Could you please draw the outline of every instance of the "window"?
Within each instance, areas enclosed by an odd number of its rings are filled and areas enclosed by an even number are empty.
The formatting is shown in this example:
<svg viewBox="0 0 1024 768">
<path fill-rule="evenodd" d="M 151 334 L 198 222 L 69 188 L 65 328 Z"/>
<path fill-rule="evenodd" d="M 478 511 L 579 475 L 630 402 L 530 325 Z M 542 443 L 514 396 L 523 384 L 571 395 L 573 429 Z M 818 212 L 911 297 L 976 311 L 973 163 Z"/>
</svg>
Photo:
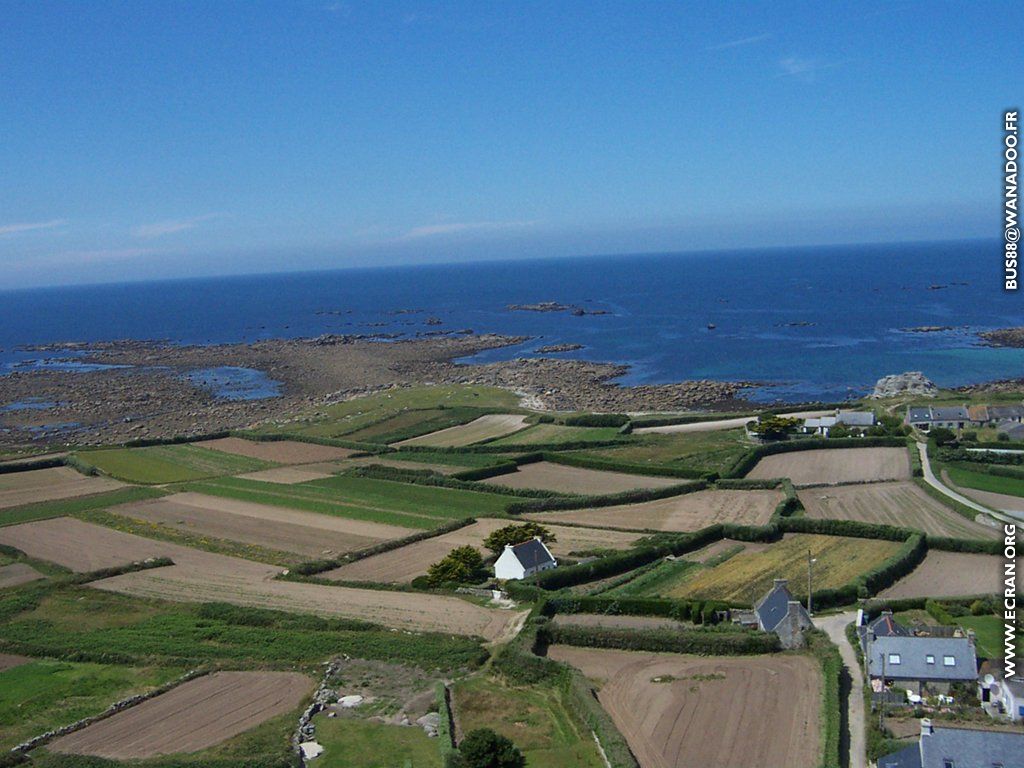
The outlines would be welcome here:
<svg viewBox="0 0 1024 768">
<path fill-rule="evenodd" d="M 950 655 L 943 656 L 943 662 L 945 667 L 952 667 L 956 665 L 956 661 L 955 657 Z"/>
<path fill-rule="evenodd" d="M 897 665 L 901 664 L 901 658 L 900 654 L 896 653 L 890 653 L 888 656 L 888 663 L 892 665 Z"/>
<path fill-rule="evenodd" d="M 944 759 L 943 763 L 943 767 L 946 768 L 955 768 L 955 764 L 953 760 L 951 759 Z"/>
<path fill-rule="evenodd" d="M 930 665 L 934 665 L 935 663 L 935 656 L 930 654 L 926 655 L 926 663 Z"/>
</svg>

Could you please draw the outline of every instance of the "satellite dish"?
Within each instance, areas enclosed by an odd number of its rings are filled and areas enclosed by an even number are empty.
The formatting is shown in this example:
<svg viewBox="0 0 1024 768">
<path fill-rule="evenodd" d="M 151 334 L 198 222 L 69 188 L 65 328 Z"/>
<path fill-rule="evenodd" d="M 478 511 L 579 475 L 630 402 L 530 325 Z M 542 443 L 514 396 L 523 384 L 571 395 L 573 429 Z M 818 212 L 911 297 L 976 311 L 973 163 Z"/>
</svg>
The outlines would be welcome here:
<svg viewBox="0 0 1024 768">
<path fill-rule="evenodd" d="M 984 676 L 983 680 L 986 687 L 991 685 L 996 681 L 993 675 L 989 673 Z"/>
</svg>

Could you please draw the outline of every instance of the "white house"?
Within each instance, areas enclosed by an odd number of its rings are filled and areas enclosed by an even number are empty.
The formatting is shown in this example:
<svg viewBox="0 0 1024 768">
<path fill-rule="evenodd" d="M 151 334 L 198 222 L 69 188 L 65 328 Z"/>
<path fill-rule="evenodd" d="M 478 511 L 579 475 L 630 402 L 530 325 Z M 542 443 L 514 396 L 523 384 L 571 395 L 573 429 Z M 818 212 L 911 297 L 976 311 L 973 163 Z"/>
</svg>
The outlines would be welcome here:
<svg viewBox="0 0 1024 768">
<path fill-rule="evenodd" d="M 837 409 L 833 415 L 828 415 L 815 418 L 804 419 L 802 431 L 806 434 L 815 434 L 827 436 L 832 428 L 839 424 L 851 428 L 865 430 L 875 425 L 876 421 L 875 414 L 870 411 L 846 411 Z"/>
<path fill-rule="evenodd" d="M 538 536 L 530 540 L 514 546 L 507 544 L 503 552 L 496 561 L 494 566 L 496 578 L 501 580 L 522 579 L 536 573 L 557 567 L 557 562 L 544 543 Z"/>
</svg>

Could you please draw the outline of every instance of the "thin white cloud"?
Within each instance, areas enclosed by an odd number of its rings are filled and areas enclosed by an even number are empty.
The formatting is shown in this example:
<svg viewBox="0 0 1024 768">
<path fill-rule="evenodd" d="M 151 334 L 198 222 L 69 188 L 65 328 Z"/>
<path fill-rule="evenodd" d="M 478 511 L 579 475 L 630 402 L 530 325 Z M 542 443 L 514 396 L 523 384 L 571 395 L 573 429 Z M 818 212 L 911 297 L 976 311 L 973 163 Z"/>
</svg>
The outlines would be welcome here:
<svg viewBox="0 0 1024 768">
<path fill-rule="evenodd" d="M 213 213 L 183 219 L 171 220 L 136 226 L 131 230 L 131 234 L 135 237 L 143 239 L 151 239 L 190 230 L 202 223 L 223 217 L 223 214 Z"/>
<path fill-rule="evenodd" d="M 407 240 L 431 237 L 440 235 L 457 234 L 469 232 L 496 231 L 528 227 L 536 223 L 529 221 L 511 221 L 509 222 L 457 222 L 426 225 L 413 228 L 403 235 L 400 239 Z"/>
<path fill-rule="evenodd" d="M 780 60 L 778 77 L 792 77 L 808 81 L 814 80 L 816 73 L 839 66 L 839 62 L 823 62 L 819 60 L 794 56 Z"/>
<path fill-rule="evenodd" d="M 15 223 L 4 225 L 0 225 L 0 236 L 2 236 L 26 232 L 52 229 L 61 226 L 67 222 L 63 219 L 56 219 L 42 222 L 29 222 Z"/>
<path fill-rule="evenodd" d="M 714 45 L 708 46 L 705 50 L 712 51 L 717 51 L 740 47 L 754 44 L 768 40 L 772 38 L 774 34 L 768 33 L 741 38 Z"/>
</svg>

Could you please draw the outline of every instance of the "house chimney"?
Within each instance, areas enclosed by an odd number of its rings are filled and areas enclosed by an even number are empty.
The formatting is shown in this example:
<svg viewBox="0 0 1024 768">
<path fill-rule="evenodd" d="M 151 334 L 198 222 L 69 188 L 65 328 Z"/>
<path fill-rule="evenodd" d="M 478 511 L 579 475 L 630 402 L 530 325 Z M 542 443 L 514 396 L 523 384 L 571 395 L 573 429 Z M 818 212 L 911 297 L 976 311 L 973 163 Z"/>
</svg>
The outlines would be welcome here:
<svg viewBox="0 0 1024 768">
<path fill-rule="evenodd" d="M 893 611 L 890 609 L 886 609 L 881 612 L 882 617 L 883 616 L 893 617 Z"/>
<path fill-rule="evenodd" d="M 775 588 L 782 587 L 787 587 L 788 583 L 788 579 L 782 578 L 777 578 L 773 579 Z"/>
<path fill-rule="evenodd" d="M 921 735 L 922 737 L 934 734 L 934 729 L 930 718 L 921 718 Z"/>
<path fill-rule="evenodd" d="M 508 543 L 505 544 L 505 551 L 513 549 L 513 545 Z"/>
</svg>

